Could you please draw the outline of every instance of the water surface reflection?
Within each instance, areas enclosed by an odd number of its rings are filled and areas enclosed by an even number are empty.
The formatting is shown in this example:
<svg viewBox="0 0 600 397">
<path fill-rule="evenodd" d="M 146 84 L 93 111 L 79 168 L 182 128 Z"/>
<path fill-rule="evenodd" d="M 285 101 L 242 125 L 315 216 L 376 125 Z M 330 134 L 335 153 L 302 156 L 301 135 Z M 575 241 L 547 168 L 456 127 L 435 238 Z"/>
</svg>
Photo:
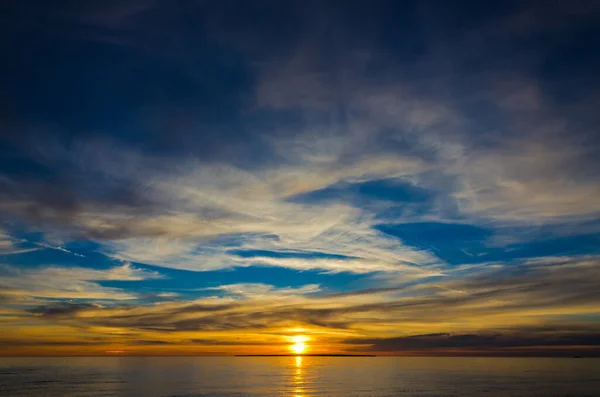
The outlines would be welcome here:
<svg viewBox="0 0 600 397">
<path fill-rule="evenodd" d="M 467 397 L 484 395 L 488 397 L 575 396 L 597 396 L 600 389 L 600 359 L 506 358 L 488 359 L 484 358 L 320 357 L 293 356 L 289 357 L 153 357 L 55 358 L 0 358 L 0 396 L 44 397 L 182 397 L 282 397 L 388 397 L 393 396 L 416 397 L 453 396 Z"/>
<path fill-rule="evenodd" d="M 303 356 L 295 356 L 295 365 L 294 384 L 294 388 L 293 392 L 295 397 L 304 397 L 304 388 L 303 367 L 302 369 L 303 361 Z"/>
</svg>

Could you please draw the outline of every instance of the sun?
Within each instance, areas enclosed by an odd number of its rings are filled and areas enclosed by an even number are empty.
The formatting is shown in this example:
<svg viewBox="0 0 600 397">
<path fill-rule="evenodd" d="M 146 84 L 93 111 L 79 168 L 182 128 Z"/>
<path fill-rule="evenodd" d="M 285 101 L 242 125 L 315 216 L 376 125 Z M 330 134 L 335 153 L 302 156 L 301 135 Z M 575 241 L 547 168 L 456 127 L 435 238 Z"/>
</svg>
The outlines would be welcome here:
<svg viewBox="0 0 600 397">
<path fill-rule="evenodd" d="M 294 343 L 289 347 L 291 351 L 295 352 L 294 353 L 299 355 L 304 353 L 305 352 L 307 347 L 305 343 L 306 342 L 308 338 L 304 336 L 295 336 L 290 339 L 294 342 Z"/>
<path fill-rule="evenodd" d="M 306 345 L 303 343 L 297 343 L 292 345 L 291 344 L 290 348 L 294 353 L 299 354 L 303 354 L 306 349 Z"/>
</svg>

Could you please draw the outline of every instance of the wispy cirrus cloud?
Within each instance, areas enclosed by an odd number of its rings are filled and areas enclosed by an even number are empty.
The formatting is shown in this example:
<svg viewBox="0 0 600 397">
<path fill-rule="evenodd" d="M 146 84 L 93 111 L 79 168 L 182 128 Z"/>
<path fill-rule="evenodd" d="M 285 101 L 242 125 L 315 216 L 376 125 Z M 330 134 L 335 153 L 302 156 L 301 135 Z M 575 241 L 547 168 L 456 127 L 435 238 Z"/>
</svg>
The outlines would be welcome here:
<svg viewBox="0 0 600 397">
<path fill-rule="evenodd" d="M 0 227 L 0 255 L 10 255 L 31 252 L 37 250 L 39 248 L 23 248 L 18 245 L 23 242 L 13 237 L 8 234 Z"/>
<path fill-rule="evenodd" d="M 225 295 L 198 299 L 192 302 L 165 302 L 147 306 L 117 306 L 79 305 L 66 307 L 62 305 L 37 308 L 32 313 L 76 321 L 84 324 L 138 330 L 161 330 L 166 332 L 209 331 L 235 329 L 261 330 L 288 329 L 296 327 L 335 330 L 346 330 L 355 334 L 370 333 L 386 333 L 387 328 L 401 325 L 405 335 L 409 336 L 427 329 L 435 329 L 441 332 L 486 332 L 490 330 L 502 331 L 509 323 L 512 330 L 553 323 L 556 316 L 593 315 L 598 311 L 600 300 L 597 292 L 599 260 L 595 257 L 585 258 L 557 258 L 553 261 L 522 263 L 507 269 L 482 270 L 469 277 L 458 277 L 426 283 L 356 291 L 343 294 L 326 294 L 314 285 L 278 288 L 262 284 L 231 284 L 208 289 Z"/>
<path fill-rule="evenodd" d="M 69 267 L 52 266 L 29 268 L 22 268 L 3 264 L 0 268 L 0 288 L 5 296 L 17 298 L 78 299 L 99 300 L 119 300 L 136 299 L 136 295 L 117 288 L 101 286 L 98 281 L 137 281 L 162 277 L 159 273 L 136 268 L 129 264 L 118 266 L 104 270 L 76 267 Z"/>
<path fill-rule="evenodd" d="M 444 266 L 433 252 L 409 246 L 374 229 L 378 224 L 410 222 L 423 219 L 491 225 L 496 228 L 518 225 L 573 224 L 598 219 L 599 210 L 595 198 L 600 192 L 593 153 L 598 144 L 582 126 L 573 126 L 568 110 L 531 77 L 527 62 L 508 74 L 489 65 L 474 77 L 464 75 L 460 67 L 453 76 L 440 75 L 441 83 L 396 75 L 396 58 L 362 54 L 347 43 L 329 55 L 327 44 L 315 43 L 308 37 L 309 46 L 290 47 L 279 59 L 262 65 L 254 89 L 254 112 L 267 112 L 260 123 L 248 123 L 261 160 L 201 158 L 194 155 L 179 157 L 141 151 L 110 139 L 80 139 L 67 144 L 37 144 L 38 161 L 54 171 L 68 163 L 69 175 L 59 175 L 60 190 L 45 181 L 4 179 L 0 208 L 6 213 L 56 233 L 89 238 L 103 244 L 105 254 L 125 260 L 189 270 L 210 270 L 258 265 L 331 272 L 357 272 L 402 271 L 411 265 Z M 365 183 L 384 179 L 399 181 L 432 193 L 426 205 L 395 202 L 372 204 L 345 201 L 342 197 L 306 203 L 293 198 L 343 183 Z M 353 257 L 347 260 L 260 258 L 241 258 L 229 252 L 234 249 L 305 253 L 310 252 Z M 434 62 L 426 57 L 406 66 L 409 75 L 417 65 Z M 451 63 L 460 63 L 471 55 L 458 51 Z M 455 40 L 473 46 L 471 35 L 459 35 Z M 450 91 L 464 85 L 464 95 L 455 99 Z M 376 76 L 365 72 L 376 64 L 382 71 Z M 480 106 L 489 109 L 484 117 L 473 111 Z M 346 65 L 338 78 L 330 78 L 339 72 L 340 64 Z M 296 87 L 301 86 L 307 91 L 299 96 Z M 321 62 L 324 56 L 340 62 Z M 300 117 L 285 117 L 290 110 Z M 91 188 L 89 180 L 101 181 Z M 241 143 L 233 138 L 230 147 Z"/>
<path fill-rule="evenodd" d="M 57 207 L 47 199 L 48 195 L 37 196 L 38 188 L 13 184 L 13 198 L 6 197 L 2 205 L 5 210 L 63 231 L 96 239 L 106 247 L 108 253 L 120 259 L 190 270 L 209 270 L 239 266 L 247 266 L 260 261 L 241 258 L 229 253 L 230 249 L 269 250 L 280 252 L 318 252 L 355 257 L 348 261 L 260 259 L 261 264 L 307 270 L 346 271 L 364 273 L 401 268 L 417 262 L 428 263 L 436 262 L 427 253 L 416 251 L 370 228 L 374 215 L 341 202 L 308 205 L 287 200 L 292 196 L 322 188 L 341 181 L 361 181 L 406 175 L 421 167 L 420 161 L 412 158 L 371 158 L 349 167 L 343 167 L 336 158 L 323 160 L 316 165 L 309 159 L 297 164 L 283 164 L 266 170 L 246 171 L 231 165 L 178 164 L 174 171 L 163 171 L 169 164 L 134 153 L 135 162 L 128 168 L 112 169 L 112 161 L 96 153 L 96 163 L 86 159 L 87 166 L 100 170 L 100 175 L 117 181 L 117 186 L 126 184 L 136 197 L 143 197 L 148 207 L 106 201 L 103 197 L 79 198 L 69 207 Z M 122 156 L 130 160 L 130 152 L 114 153 L 117 148 L 107 153 L 109 159 Z M 229 245 L 227 236 L 234 236 Z"/>
<path fill-rule="evenodd" d="M 598 313 L 600 298 L 597 291 L 600 262 L 596 256 L 545 258 L 514 262 L 511 266 L 492 267 L 485 266 L 465 274 L 461 269 L 445 278 L 422 283 L 398 284 L 398 280 L 386 280 L 387 286 L 331 294 L 318 284 L 283 287 L 254 283 L 228 284 L 202 289 L 208 296 L 191 300 L 163 301 L 156 303 L 133 301 L 120 290 L 100 287 L 87 280 L 138 280 L 157 277 L 154 273 L 133 269 L 129 266 L 115 267 L 104 272 L 75 269 L 69 277 L 60 269 L 43 270 L 35 274 L 21 274 L 28 296 L 57 299 L 66 297 L 89 300 L 84 303 L 59 301 L 47 303 L 37 300 L 19 303 L 21 309 L 11 311 L 11 320 L 26 324 L 40 319 L 57 327 L 65 327 L 63 334 L 86 328 L 83 347 L 91 337 L 105 339 L 104 344 L 135 345 L 134 340 L 153 340 L 164 346 L 176 344 L 183 349 L 196 344 L 192 339 L 204 338 L 202 344 L 239 346 L 243 344 L 260 346 L 266 338 L 275 338 L 270 344 L 276 346 L 287 335 L 296 330 L 343 351 L 362 350 L 392 353 L 419 354 L 488 354 L 497 355 L 556 354 L 580 351 L 592 352 L 598 345 L 597 335 L 588 322 Z M 242 330 L 249 336 L 237 344 L 235 337 Z M 61 287 L 47 282 L 51 274 Z M 25 343 L 48 340 L 36 336 Z M 399 330 L 393 338 L 388 335 L 391 328 Z M 42 285 L 37 279 L 38 275 L 47 281 Z M 55 341 L 57 347 L 61 347 L 60 339 Z"/>
</svg>

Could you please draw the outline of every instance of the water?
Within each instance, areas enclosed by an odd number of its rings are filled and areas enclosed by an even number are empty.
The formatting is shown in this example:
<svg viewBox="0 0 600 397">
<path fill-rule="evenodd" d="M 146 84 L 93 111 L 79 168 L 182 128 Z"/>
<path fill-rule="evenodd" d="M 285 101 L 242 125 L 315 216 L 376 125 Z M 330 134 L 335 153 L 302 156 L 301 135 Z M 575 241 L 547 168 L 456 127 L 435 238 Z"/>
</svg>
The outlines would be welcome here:
<svg viewBox="0 0 600 397">
<path fill-rule="evenodd" d="M 306 397 L 313 396 L 374 397 L 409 396 L 500 396 L 504 397 L 533 396 L 600 396 L 600 359 L 540 358 L 408 358 L 386 357 L 136 357 L 92 357 L 88 358 L 0 358 L 0 396 L 47 396 L 76 397 L 97 396 L 231 397 L 278 396 Z"/>
</svg>

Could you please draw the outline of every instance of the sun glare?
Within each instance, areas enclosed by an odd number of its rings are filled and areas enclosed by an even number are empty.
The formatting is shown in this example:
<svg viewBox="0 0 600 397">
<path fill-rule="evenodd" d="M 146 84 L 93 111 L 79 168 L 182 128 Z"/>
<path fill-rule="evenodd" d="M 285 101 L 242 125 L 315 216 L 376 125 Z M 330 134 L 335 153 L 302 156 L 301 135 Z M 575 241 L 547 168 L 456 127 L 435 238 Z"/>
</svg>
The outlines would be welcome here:
<svg viewBox="0 0 600 397">
<path fill-rule="evenodd" d="M 296 354 L 303 354 L 306 350 L 306 346 L 305 342 L 309 339 L 303 336 L 295 336 L 290 339 L 294 342 L 293 343 L 290 347 L 290 350 L 294 352 Z"/>
<path fill-rule="evenodd" d="M 296 343 L 290 347 L 293 352 L 297 354 L 303 354 L 306 349 L 306 345 L 303 343 Z"/>
</svg>

